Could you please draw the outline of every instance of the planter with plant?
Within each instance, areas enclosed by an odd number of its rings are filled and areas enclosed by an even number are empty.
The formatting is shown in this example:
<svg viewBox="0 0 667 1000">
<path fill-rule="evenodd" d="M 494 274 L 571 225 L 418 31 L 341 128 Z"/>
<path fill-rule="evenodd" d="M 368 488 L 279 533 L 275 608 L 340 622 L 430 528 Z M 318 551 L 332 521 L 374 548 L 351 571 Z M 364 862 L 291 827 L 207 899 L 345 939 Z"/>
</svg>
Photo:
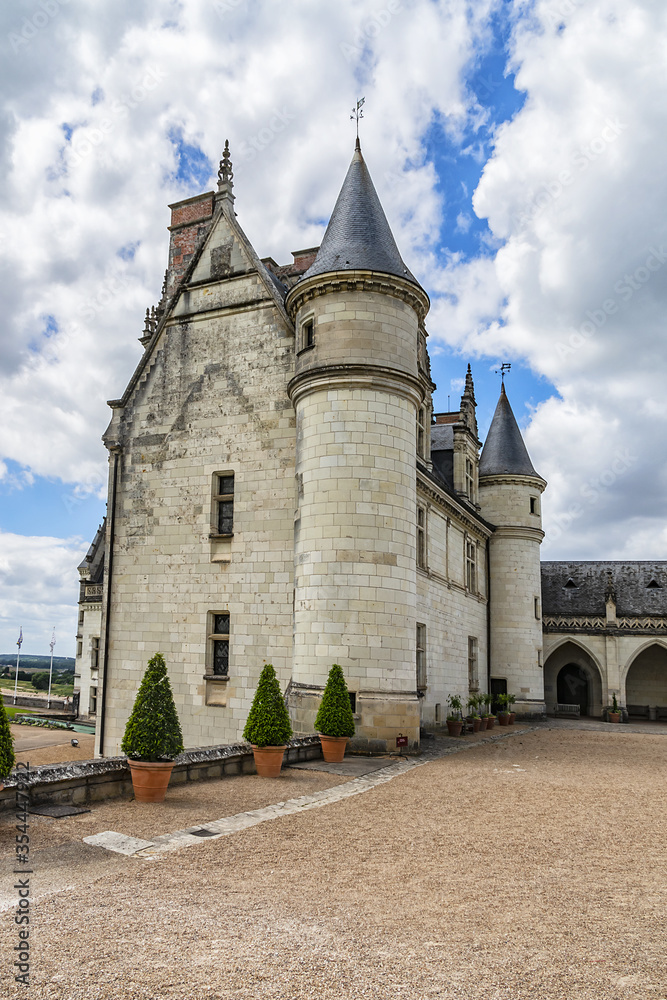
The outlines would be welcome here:
<svg viewBox="0 0 667 1000">
<path fill-rule="evenodd" d="M 449 711 L 447 717 L 447 726 L 449 736 L 460 737 L 463 726 L 463 706 L 461 698 L 457 695 L 449 695 L 448 698 Z"/>
<path fill-rule="evenodd" d="M 127 754 L 136 802 L 163 802 L 174 764 L 174 758 L 184 751 L 182 733 L 163 656 L 158 652 L 149 662 L 139 688 L 132 712 L 128 720 L 121 746 L 122 751 Z"/>
<path fill-rule="evenodd" d="M 507 694 L 507 707 L 510 714 L 509 725 L 515 724 L 516 714 L 513 710 L 513 706 L 516 701 L 516 696 L 513 694 Z"/>
<path fill-rule="evenodd" d="M 15 763 L 15 759 L 13 738 L 10 731 L 8 717 L 1 696 L 0 697 L 0 790 L 4 789 L 4 781 L 9 775 Z"/>
<path fill-rule="evenodd" d="M 607 709 L 607 718 L 610 723 L 620 723 L 622 713 L 618 703 L 616 695 L 614 693 L 612 702 L 612 706 Z"/>
<path fill-rule="evenodd" d="M 486 721 L 486 729 L 491 730 L 494 726 L 496 718 L 491 711 L 491 705 L 494 699 L 492 694 L 488 692 L 482 696 L 482 702 L 486 707 L 486 711 L 483 716 Z"/>
<path fill-rule="evenodd" d="M 286 746 L 292 735 L 292 729 L 288 711 L 273 666 L 266 663 L 261 674 L 250 711 L 243 733 L 244 739 L 251 743 L 257 774 L 263 777 L 277 777 L 280 773 Z"/>
<path fill-rule="evenodd" d="M 500 726 L 508 726 L 509 724 L 510 714 L 508 710 L 508 694 L 502 693 L 496 696 L 496 700 L 500 707 L 497 718 Z"/>
<path fill-rule="evenodd" d="M 479 714 L 479 695 L 473 695 L 468 698 L 467 704 L 468 714 L 466 722 L 472 725 L 473 732 L 476 733 L 480 731 L 481 721 L 481 717 Z"/>
<path fill-rule="evenodd" d="M 349 694 L 342 669 L 339 665 L 334 664 L 330 670 L 315 722 L 315 728 L 319 734 L 325 762 L 336 763 L 342 762 L 348 740 L 354 735 L 355 727 Z"/>
</svg>

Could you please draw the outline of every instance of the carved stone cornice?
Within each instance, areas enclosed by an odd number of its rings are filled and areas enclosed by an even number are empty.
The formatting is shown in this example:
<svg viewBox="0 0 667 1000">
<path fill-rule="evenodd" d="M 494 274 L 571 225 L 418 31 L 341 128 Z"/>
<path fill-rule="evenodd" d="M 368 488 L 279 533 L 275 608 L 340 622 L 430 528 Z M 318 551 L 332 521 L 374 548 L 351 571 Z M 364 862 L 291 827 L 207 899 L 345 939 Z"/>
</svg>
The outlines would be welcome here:
<svg viewBox="0 0 667 1000">
<path fill-rule="evenodd" d="M 494 534 L 499 537 L 508 537 L 541 542 L 545 536 L 545 532 L 542 529 L 528 526 L 518 525 L 496 525 Z"/>
<path fill-rule="evenodd" d="M 544 615 L 542 623 L 544 632 L 554 632 L 591 633 L 611 635 L 644 634 L 648 635 L 657 634 L 667 634 L 667 616 L 622 616 L 618 618 L 616 624 L 610 625 L 605 616 L 579 615 Z"/>
<path fill-rule="evenodd" d="M 547 485 L 547 482 L 539 476 L 527 476 L 512 474 L 493 474 L 495 475 L 479 476 L 479 488 L 490 486 L 507 484 L 521 486 L 530 486 L 543 492 Z"/>
<path fill-rule="evenodd" d="M 390 392 L 408 399 L 417 407 L 423 402 L 425 395 L 422 382 L 414 376 L 381 366 L 360 364 L 324 366 L 298 373 L 289 383 L 287 388 L 290 398 L 295 406 L 305 396 L 317 391 L 336 388 L 357 389 L 370 389 Z"/>
<path fill-rule="evenodd" d="M 356 291 L 369 292 L 377 292 L 398 298 L 407 303 L 413 308 L 422 324 L 430 306 L 430 301 L 427 294 L 417 285 L 400 277 L 379 272 L 359 270 L 342 270 L 314 276 L 299 282 L 288 292 L 284 305 L 293 321 L 302 305 L 318 296 L 331 293 Z"/>
</svg>

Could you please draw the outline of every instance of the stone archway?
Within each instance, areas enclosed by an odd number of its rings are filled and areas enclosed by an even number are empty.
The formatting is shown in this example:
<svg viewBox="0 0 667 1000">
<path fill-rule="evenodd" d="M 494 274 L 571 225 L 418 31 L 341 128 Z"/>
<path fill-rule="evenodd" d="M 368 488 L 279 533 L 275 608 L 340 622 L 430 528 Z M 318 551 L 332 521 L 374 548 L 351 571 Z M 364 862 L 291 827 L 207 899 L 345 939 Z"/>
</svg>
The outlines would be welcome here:
<svg viewBox="0 0 667 1000">
<path fill-rule="evenodd" d="M 545 702 L 548 714 L 555 714 L 557 703 L 579 704 L 581 715 L 600 717 L 602 713 L 602 681 L 600 671 L 594 658 L 578 643 L 567 640 L 550 653 L 545 662 L 544 669 Z"/>
<path fill-rule="evenodd" d="M 650 718 L 655 718 L 656 708 L 662 717 L 667 716 L 667 650 L 662 644 L 652 643 L 637 654 L 628 668 L 625 679 L 625 704 L 634 708 L 650 708 Z"/>
</svg>

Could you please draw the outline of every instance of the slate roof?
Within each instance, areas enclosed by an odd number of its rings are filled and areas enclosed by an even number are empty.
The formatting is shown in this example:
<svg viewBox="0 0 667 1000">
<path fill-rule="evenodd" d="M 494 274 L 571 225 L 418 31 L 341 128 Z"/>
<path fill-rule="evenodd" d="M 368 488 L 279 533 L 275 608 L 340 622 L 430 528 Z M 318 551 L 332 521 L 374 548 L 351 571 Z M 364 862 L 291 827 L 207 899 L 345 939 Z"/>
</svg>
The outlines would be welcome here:
<svg viewBox="0 0 667 1000">
<path fill-rule="evenodd" d="M 534 469 L 512 410 L 503 385 L 498 403 L 486 439 L 480 458 L 479 469 L 479 477 L 506 474 L 531 476 L 540 478 Z"/>
<path fill-rule="evenodd" d="M 78 567 L 79 570 L 88 570 L 89 574 L 87 582 L 99 584 L 103 583 L 104 569 L 104 560 L 106 525 L 106 516 L 99 526 L 92 542 L 91 543 L 84 559 Z"/>
<path fill-rule="evenodd" d="M 667 615 L 667 562 L 578 561 L 574 562 L 547 561 L 541 563 L 543 615 L 565 614 L 570 615 L 604 615 L 609 573 L 616 596 L 617 616 Z M 656 588 L 647 586 L 654 581 L 660 586 Z M 577 586 L 566 586 L 570 580 Z"/>
<path fill-rule="evenodd" d="M 453 430 L 453 424 L 432 424 L 430 428 L 431 436 L 431 457 L 435 473 L 453 490 L 453 449 L 454 445 Z"/>
<path fill-rule="evenodd" d="M 357 141 L 357 146 L 316 258 L 304 275 L 304 279 L 330 272 L 348 269 L 368 270 L 396 275 L 418 285 L 417 281 L 405 265 L 401 257 Z"/>
</svg>

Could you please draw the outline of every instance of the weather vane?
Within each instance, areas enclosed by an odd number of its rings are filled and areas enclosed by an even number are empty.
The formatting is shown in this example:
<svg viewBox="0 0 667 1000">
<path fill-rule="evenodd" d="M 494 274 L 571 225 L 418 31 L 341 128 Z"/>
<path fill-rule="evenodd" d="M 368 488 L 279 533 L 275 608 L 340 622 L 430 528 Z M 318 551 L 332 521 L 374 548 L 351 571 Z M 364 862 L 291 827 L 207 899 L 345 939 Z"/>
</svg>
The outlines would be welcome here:
<svg viewBox="0 0 667 1000">
<path fill-rule="evenodd" d="M 356 130 L 357 140 L 359 137 L 359 121 L 363 116 L 363 112 L 362 108 L 365 102 L 365 98 L 363 97 L 356 102 L 356 107 L 352 109 L 352 113 L 350 116 L 350 120 L 356 120 Z"/>
<path fill-rule="evenodd" d="M 501 382 L 504 386 L 504 378 L 506 374 L 508 374 L 511 369 L 511 363 L 502 363 L 500 369 L 496 369 L 496 374 L 501 374 Z"/>
</svg>

